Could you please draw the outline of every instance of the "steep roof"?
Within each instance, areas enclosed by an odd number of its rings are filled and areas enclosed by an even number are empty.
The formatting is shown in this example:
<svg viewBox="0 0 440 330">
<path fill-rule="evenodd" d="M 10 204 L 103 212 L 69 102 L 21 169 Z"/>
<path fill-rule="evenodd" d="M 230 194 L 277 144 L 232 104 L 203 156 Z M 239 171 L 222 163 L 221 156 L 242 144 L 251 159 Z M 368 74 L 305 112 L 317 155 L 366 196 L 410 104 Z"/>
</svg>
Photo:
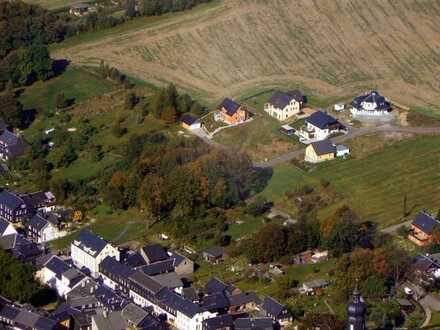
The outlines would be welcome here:
<svg viewBox="0 0 440 330">
<path fill-rule="evenodd" d="M 234 287 L 233 285 L 227 284 L 223 282 L 217 278 L 214 277 L 214 278 L 209 279 L 204 288 L 205 293 L 207 294 L 211 294 L 219 292 L 225 292 L 230 293 L 233 291 Z"/>
<path fill-rule="evenodd" d="M 333 117 L 322 111 L 316 111 L 306 119 L 306 122 L 320 129 L 326 129 L 331 125 L 340 123 L 338 121 L 338 120 Z"/>
<path fill-rule="evenodd" d="M 133 303 L 128 303 L 121 312 L 122 317 L 127 320 L 136 325 L 136 326 L 142 324 L 146 317 L 147 318 L 149 314 L 145 310 L 138 306 Z"/>
<path fill-rule="evenodd" d="M 229 301 L 223 292 L 217 292 L 203 297 L 202 306 L 205 309 L 211 311 L 223 309 L 227 308 L 230 306 Z"/>
<path fill-rule="evenodd" d="M 34 214 L 30 219 L 28 223 L 28 225 L 40 231 L 50 223 L 41 215 L 37 213 L 38 214 Z"/>
<path fill-rule="evenodd" d="M 245 305 L 249 303 L 254 302 L 258 304 L 262 302 L 260 300 L 258 297 L 255 293 L 240 293 L 234 295 L 228 296 L 229 302 L 231 306 L 240 306 Z"/>
<path fill-rule="evenodd" d="M 428 214 L 424 212 L 419 212 L 412 223 L 415 226 L 421 230 L 425 233 L 429 235 L 432 234 L 433 230 L 439 225 L 439 223 L 435 218 Z"/>
<path fill-rule="evenodd" d="M 62 274 L 69 270 L 71 268 L 69 264 L 68 264 L 58 256 L 53 256 L 45 265 L 45 267 L 51 271 L 60 279 L 61 279 Z"/>
<path fill-rule="evenodd" d="M 191 301 L 185 299 L 180 296 L 174 292 L 167 288 L 162 289 L 156 296 L 162 303 L 175 310 L 185 315 L 190 318 L 194 317 L 194 316 L 203 310 L 196 304 Z"/>
<path fill-rule="evenodd" d="M 16 145 L 16 144 L 20 143 L 20 139 L 19 136 L 13 133 L 7 129 L 3 129 L 0 135 L 0 142 L 1 142 L 8 146 Z"/>
<path fill-rule="evenodd" d="M 170 273 L 165 273 L 156 275 L 151 277 L 152 279 L 161 285 L 161 286 L 166 287 L 173 289 L 181 287 L 183 287 L 183 284 L 175 272 L 168 272 Z"/>
<path fill-rule="evenodd" d="M 78 247 L 93 257 L 98 256 L 100 252 L 104 249 L 107 244 L 107 242 L 100 237 L 96 235 L 88 230 L 82 230 L 72 244 Z"/>
<path fill-rule="evenodd" d="M 0 217 L 0 236 L 4 235 L 3 234 L 9 226 L 11 223 L 5 219 Z"/>
<path fill-rule="evenodd" d="M 357 109 L 361 109 L 366 110 L 363 104 L 366 103 L 375 104 L 376 106 L 375 110 L 382 110 L 387 111 L 391 110 L 391 104 L 382 96 L 376 91 L 372 91 L 363 94 L 355 98 L 352 102 L 352 106 Z"/>
<path fill-rule="evenodd" d="M 1 190 L 0 193 L 0 202 L 3 204 L 7 205 L 10 209 L 15 209 L 19 207 L 24 204 L 25 204 L 22 198 L 16 194 L 8 191 L 6 190 Z"/>
<path fill-rule="evenodd" d="M 268 318 L 239 318 L 235 320 L 234 325 L 236 330 L 249 329 L 256 329 L 260 330 L 273 329 L 274 327 L 274 323 L 272 319 Z"/>
<path fill-rule="evenodd" d="M 285 309 L 285 307 L 277 301 L 271 297 L 266 297 L 264 300 L 262 307 L 262 309 L 266 311 L 269 314 L 275 317 L 278 317 Z"/>
<path fill-rule="evenodd" d="M 225 98 L 221 103 L 218 108 L 220 109 L 224 108 L 229 116 L 231 116 L 235 114 L 240 107 L 240 104 L 236 102 L 229 98 Z"/>
<path fill-rule="evenodd" d="M 276 91 L 269 100 L 268 103 L 279 109 L 284 109 L 292 100 L 296 100 L 298 102 L 304 102 L 304 96 L 301 92 L 296 90 L 297 91 L 292 91 L 286 92 Z"/>
<path fill-rule="evenodd" d="M 132 275 L 135 271 L 130 267 L 117 261 L 114 257 L 107 256 L 101 263 L 99 268 L 111 274 L 113 274 L 120 277 L 127 278 Z"/>
<path fill-rule="evenodd" d="M 326 139 L 326 140 L 319 141 L 311 143 L 311 145 L 315 151 L 317 155 L 322 155 L 326 154 L 333 153 L 337 150 L 336 149 L 332 142 L 330 140 Z"/>
<path fill-rule="evenodd" d="M 231 314 L 224 314 L 226 315 L 221 315 L 216 317 L 210 318 L 203 321 L 204 325 L 203 329 L 210 330 L 215 330 L 227 328 L 232 328 L 234 325 L 234 320 Z"/>
<path fill-rule="evenodd" d="M 166 251 L 165 248 L 158 244 L 151 244 L 143 247 L 142 250 L 147 257 L 150 263 L 154 263 L 160 261 L 169 259 L 169 256 Z"/>
<path fill-rule="evenodd" d="M 163 286 L 141 271 L 138 270 L 133 274 L 129 277 L 130 280 L 149 292 L 154 295 L 158 293 L 163 287 Z"/>
<path fill-rule="evenodd" d="M 181 121 L 184 123 L 188 125 L 191 125 L 198 122 L 199 120 L 199 119 L 189 114 L 184 114 L 183 116 L 182 114 Z"/>
<path fill-rule="evenodd" d="M 172 272 L 174 271 L 174 267 L 175 261 L 174 259 L 169 259 L 167 260 L 160 261 L 152 264 L 146 265 L 139 268 L 141 270 L 146 274 L 150 276 L 152 276 L 160 274 Z"/>
<path fill-rule="evenodd" d="M 215 258 L 219 258 L 223 256 L 224 252 L 224 248 L 219 246 L 214 246 L 209 248 L 208 248 L 203 251 L 203 253 L 207 254 Z"/>
</svg>

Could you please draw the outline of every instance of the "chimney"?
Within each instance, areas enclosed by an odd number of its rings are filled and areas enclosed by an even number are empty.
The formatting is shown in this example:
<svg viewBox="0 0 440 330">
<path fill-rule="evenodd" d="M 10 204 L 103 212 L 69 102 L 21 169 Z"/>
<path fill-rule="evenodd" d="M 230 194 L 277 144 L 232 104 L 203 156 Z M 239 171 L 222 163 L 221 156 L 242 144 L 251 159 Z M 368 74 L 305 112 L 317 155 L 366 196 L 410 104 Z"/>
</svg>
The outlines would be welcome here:
<svg viewBox="0 0 440 330">
<path fill-rule="evenodd" d="M 108 317 L 108 312 L 105 308 L 103 311 L 103 317 L 106 318 Z"/>
</svg>

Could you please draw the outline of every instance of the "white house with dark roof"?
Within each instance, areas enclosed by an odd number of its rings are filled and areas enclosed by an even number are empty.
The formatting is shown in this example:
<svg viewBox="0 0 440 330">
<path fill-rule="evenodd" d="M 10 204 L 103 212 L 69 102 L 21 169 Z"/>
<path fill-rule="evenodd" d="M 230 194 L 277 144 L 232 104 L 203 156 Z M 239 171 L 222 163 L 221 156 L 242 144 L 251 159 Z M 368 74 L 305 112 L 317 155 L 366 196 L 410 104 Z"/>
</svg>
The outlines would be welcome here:
<svg viewBox="0 0 440 330">
<path fill-rule="evenodd" d="M 355 116 L 359 115 L 366 116 L 381 116 L 389 114 L 392 109 L 391 107 L 391 103 L 386 100 L 385 97 L 381 96 L 377 91 L 371 91 L 363 94 L 353 99 L 352 104 L 351 113 Z"/>
<path fill-rule="evenodd" d="M 274 299 L 270 297 L 266 297 L 263 302 L 261 306 L 261 310 L 265 313 L 266 316 L 280 323 L 280 325 L 285 326 L 291 323 L 293 319 L 292 315 L 290 313 L 285 306 L 281 304 L 277 301 Z"/>
<path fill-rule="evenodd" d="M 25 218 L 28 214 L 32 212 L 32 205 L 30 205 L 18 194 L 5 190 L 0 190 L 0 216 L 6 219 L 11 222 L 17 222 Z"/>
<path fill-rule="evenodd" d="M 71 244 L 71 256 L 74 263 L 80 269 L 84 267 L 88 269 L 93 277 L 97 277 L 99 273 L 99 265 L 107 256 L 114 257 L 118 262 L 120 258 L 120 254 L 118 249 L 100 237 L 87 230 L 82 230 L 76 239 Z"/>
<path fill-rule="evenodd" d="M 293 116 L 301 113 L 301 110 L 305 102 L 305 97 L 301 92 L 296 90 L 297 91 L 282 92 L 278 91 L 274 93 L 267 103 L 264 106 L 264 111 L 266 112 L 271 116 L 281 121 L 286 120 Z"/>
<path fill-rule="evenodd" d="M 6 236 L 9 235 L 17 234 L 17 232 L 12 223 L 3 218 L 0 218 L 0 237 Z"/>
<path fill-rule="evenodd" d="M 42 243 L 50 241 L 67 235 L 67 232 L 61 229 L 61 223 L 59 217 L 53 213 L 47 213 L 43 214 L 39 213 L 35 213 L 29 220 L 26 225 L 27 229 L 27 237 L 37 243 Z"/>
<path fill-rule="evenodd" d="M 316 111 L 305 120 L 306 125 L 305 130 L 298 131 L 299 137 L 312 142 L 323 140 L 328 138 L 332 134 L 340 132 L 345 132 L 345 128 L 337 119 L 322 111 Z"/>
<path fill-rule="evenodd" d="M 7 128 L 0 128 L 1 131 L 0 136 L 0 159 L 6 161 L 11 160 L 18 157 L 22 155 L 26 152 L 27 145 L 21 137 L 8 130 Z"/>
</svg>

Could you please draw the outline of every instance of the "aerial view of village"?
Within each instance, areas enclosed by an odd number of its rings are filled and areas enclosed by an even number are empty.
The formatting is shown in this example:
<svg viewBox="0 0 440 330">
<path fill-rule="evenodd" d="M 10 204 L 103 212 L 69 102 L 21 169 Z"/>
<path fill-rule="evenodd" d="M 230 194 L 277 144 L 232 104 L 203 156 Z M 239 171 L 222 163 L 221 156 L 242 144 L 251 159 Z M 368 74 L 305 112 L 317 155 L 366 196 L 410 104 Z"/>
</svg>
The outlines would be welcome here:
<svg viewBox="0 0 440 330">
<path fill-rule="evenodd" d="M 0 0 L 0 330 L 347 330 L 440 329 L 440 78 L 440 0 Z"/>
</svg>

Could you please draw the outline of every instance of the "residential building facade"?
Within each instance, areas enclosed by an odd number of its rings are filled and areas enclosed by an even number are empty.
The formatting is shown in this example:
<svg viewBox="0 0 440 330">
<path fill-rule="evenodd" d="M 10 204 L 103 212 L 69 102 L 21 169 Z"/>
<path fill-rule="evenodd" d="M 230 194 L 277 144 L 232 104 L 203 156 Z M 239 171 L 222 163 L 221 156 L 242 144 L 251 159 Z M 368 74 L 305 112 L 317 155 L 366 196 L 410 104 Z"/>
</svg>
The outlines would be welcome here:
<svg viewBox="0 0 440 330">
<path fill-rule="evenodd" d="M 264 106 L 264 111 L 273 117 L 281 121 L 287 120 L 293 116 L 301 113 L 301 110 L 305 102 L 305 98 L 303 94 L 299 91 L 294 91 L 284 92 L 276 91 L 269 100 Z"/>
</svg>

